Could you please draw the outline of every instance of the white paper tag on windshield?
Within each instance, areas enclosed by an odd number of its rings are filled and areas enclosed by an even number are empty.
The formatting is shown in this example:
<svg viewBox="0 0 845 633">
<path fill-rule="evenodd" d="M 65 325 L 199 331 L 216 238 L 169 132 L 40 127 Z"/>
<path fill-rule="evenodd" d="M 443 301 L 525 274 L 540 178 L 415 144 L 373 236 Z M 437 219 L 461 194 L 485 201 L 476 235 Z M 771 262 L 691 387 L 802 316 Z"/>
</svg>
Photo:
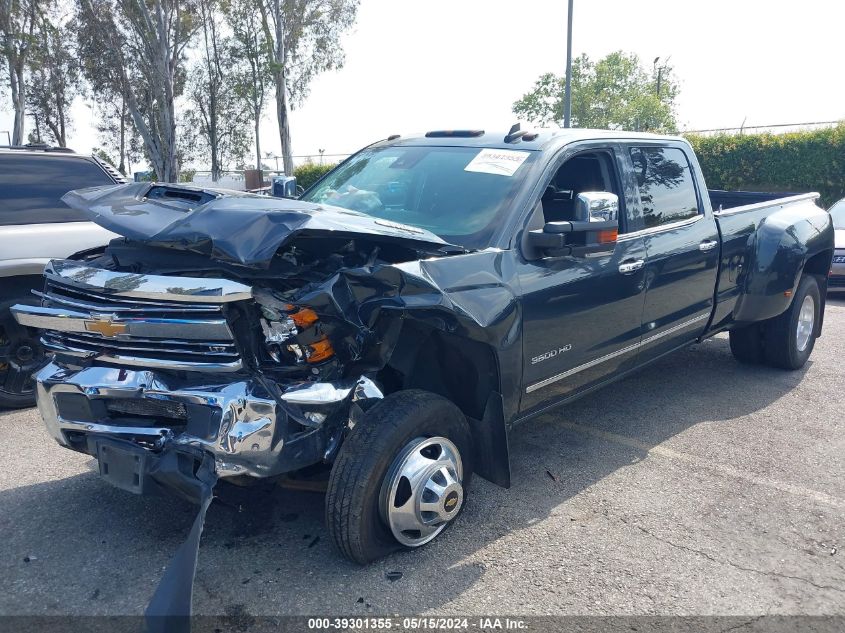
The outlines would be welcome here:
<svg viewBox="0 0 845 633">
<path fill-rule="evenodd" d="M 497 149 L 482 149 L 465 168 L 465 171 L 487 173 L 501 175 L 511 177 L 516 171 L 529 156 L 531 152 Z"/>
</svg>

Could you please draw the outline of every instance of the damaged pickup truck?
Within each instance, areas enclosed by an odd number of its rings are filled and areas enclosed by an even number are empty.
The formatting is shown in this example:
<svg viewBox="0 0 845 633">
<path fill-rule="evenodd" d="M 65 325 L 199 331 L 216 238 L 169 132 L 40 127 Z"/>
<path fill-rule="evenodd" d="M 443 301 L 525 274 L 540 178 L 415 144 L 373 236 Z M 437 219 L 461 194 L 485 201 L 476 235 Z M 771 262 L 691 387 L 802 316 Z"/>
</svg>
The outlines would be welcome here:
<svg viewBox="0 0 845 633">
<path fill-rule="evenodd" d="M 137 494 L 170 489 L 196 500 L 203 467 L 224 481 L 240 483 L 330 470 L 325 506 L 328 529 L 342 554 L 362 564 L 400 547 L 417 548 L 438 536 L 460 513 L 472 474 L 509 487 L 508 435 L 517 423 L 597 389 L 674 351 L 725 330 L 737 360 L 795 370 L 804 365 L 822 329 L 826 280 L 834 247 L 832 222 L 811 193 L 728 208 L 707 188 L 692 149 L 682 138 L 590 130 L 512 131 L 505 135 L 472 130 L 435 132 L 374 143 L 345 161 L 294 201 L 164 184 L 121 185 L 71 191 L 64 201 L 119 236 L 104 250 L 49 264 L 40 306 L 18 305 L 13 310 L 20 324 L 38 329 L 53 359 L 37 376 L 39 409 L 51 434 L 62 446 L 94 456 L 106 481 Z"/>
</svg>

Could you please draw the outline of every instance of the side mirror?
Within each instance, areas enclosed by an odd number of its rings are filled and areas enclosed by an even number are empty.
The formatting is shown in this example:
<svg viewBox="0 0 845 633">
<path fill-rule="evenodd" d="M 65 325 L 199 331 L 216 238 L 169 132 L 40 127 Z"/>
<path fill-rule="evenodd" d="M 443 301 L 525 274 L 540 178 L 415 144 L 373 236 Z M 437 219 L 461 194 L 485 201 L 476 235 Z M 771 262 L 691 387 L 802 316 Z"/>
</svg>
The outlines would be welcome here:
<svg viewBox="0 0 845 633">
<path fill-rule="evenodd" d="M 619 203 L 618 196 L 609 192 L 583 192 L 577 195 L 575 210 L 575 219 L 579 221 L 592 222 L 618 222 L 619 212 Z"/>
<path fill-rule="evenodd" d="M 583 257 L 593 254 L 608 254 L 614 250 L 618 235 L 618 220 L 619 210 L 618 197 L 614 194 L 606 192 L 585 192 L 577 196 L 575 210 L 576 220 L 545 223 L 542 230 L 530 230 L 524 235 L 524 255 L 530 260 L 552 257 L 572 256 Z"/>
<path fill-rule="evenodd" d="M 296 180 L 296 178 L 291 176 L 273 176 L 271 180 L 271 194 L 273 197 L 286 198 L 296 198 L 298 195 Z"/>
</svg>

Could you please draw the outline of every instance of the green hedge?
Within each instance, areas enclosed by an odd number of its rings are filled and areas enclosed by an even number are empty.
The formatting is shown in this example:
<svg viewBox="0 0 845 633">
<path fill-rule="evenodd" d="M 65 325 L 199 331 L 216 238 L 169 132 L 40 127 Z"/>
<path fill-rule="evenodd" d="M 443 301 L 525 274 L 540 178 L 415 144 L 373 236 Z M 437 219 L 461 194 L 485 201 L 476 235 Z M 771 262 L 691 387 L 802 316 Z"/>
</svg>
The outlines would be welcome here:
<svg viewBox="0 0 845 633">
<path fill-rule="evenodd" d="M 713 189 L 804 192 L 817 191 L 822 195 L 821 203 L 826 207 L 845 196 L 845 121 L 834 127 L 817 130 L 778 134 L 722 134 L 714 136 L 686 136 L 696 151 L 709 188 Z"/>
<path fill-rule="evenodd" d="M 336 164 L 327 164 L 323 165 L 315 163 L 306 163 L 294 169 L 294 175 L 297 179 L 297 185 L 307 189 L 325 174 L 336 166 Z"/>
</svg>

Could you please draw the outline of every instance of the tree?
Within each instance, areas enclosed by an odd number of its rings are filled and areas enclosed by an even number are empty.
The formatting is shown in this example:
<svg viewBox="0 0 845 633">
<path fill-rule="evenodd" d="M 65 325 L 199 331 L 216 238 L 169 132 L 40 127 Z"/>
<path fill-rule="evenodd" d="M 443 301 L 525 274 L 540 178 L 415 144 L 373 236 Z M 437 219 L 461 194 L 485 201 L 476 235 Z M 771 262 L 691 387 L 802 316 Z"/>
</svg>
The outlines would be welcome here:
<svg viewBox="0 0 845 633">
<path fill-rule="evenodd" d="M 616 51 L 594 63 L 586 54 L 572 61 L 572 126 L 588 128 L 640 130 L 671 132 L 676 130 L 675 105 L 678 88 L 672 76 L 672 68 L 665 64 L 659 70 L 659 85 L 657 68 L 652 74 L 642 67 L 637 55 Z M 513 112 L 521 118 L 542 125 L 561 124 L 563 116 L 565 78 L 547 72 L 537 80 L 533 89 L 513 104 Z"/>
<path fill-rule="evenodd" d="M 251 111 L 254 130 L 256 169 L 262 170 L 261 159 L 260 127 L 266 96 L 266 77 L 268 70 L 268 44 L 262 26 L 261 17 L 255 10 L 254 0 L 231 0 L 228 6 L 228 20 L 233 33 L 232 56 L 243 61 L 241 72 L 236 75 L 236 95 Z"/>
<path fill-rule="evenodd" d="M 190 73 L 188 91 L 193 107 L 189 116 L 192 120 L 191 128 L 197 132 L 197 139 L 210 156 L 212 181 L 218 181 L 225 166 L 230 163 L 242 160 L 249 148 L 249 115 L 236 94 L 238 73 L 236 69 L 239 60 L 233 56 L 230 38 L 222 34 L 220 0 L 198 0 L 199 16 L 201 24 L 201 43 L 199 60 Z"/>
<path fill-rule="evenodd" d="M 74 50 L 72 37 L 73 25 L 61 25 L 62 17 L 54 11 L 40 15 L 29 59 L 30 72 L 26 92 L 26 101 L 30 115 L 34 120 L 38 136 L 37 141 L 42 142 L 41 130 L 49 140 L 61 147 L 67 147 L 67 131 L 71 124 L 70 108 L 80 89 L 81 71 L 77 56 Z"/>
<path fill-rule="evenodd" d="M 306 98 L 310 81 L 319 73 L 341 67 L 345 58 L 340 41 L 340 35 L 354 23 L 359 0 L 258 0 L 271 74 L 275 89 L 276 112 L 279 129 L 285 173 L 292 174 L 294 167 L 292 157 L 289 117 L 289 108 L 296 105 Z"/>
<path fill-rule="evenodd" d="M 97 130 L 103 147 L 98 150 L 104 154 L 108 155 L 110 164 L 114 164 L 121 174 L 128 175 L 131 171 L 131 163 L 141 161 L 143 153 L 143 144 L 136 131 L 129 111 L 125 95 L 105 95 L 95 93 L 95 108 L 97 115 Z M 117 156 L 116 161 L 111 157 Z"/>
<path fill-rule="evenodd" d="M 29 54 L 35 38 L 35 29 L 40 13 L 38 0 L 0 0 L 0 46 L 6 66 L 14 113 L 14 120 L 12 134 L 12 145 L 19 145 L 24 143 L 24 125 L 26 110 L 26 86 L 25 75 Z"/>
<path fill-rule="evenodd" d="M 158 178 L 166 182 L 177 182 L 179 169 L 179 155 L 175 101 L 183 90 L 185 77 L 184 63 L 185 51 L 196 28 L 196 6 L 191 0 L 78 0 L 80 28 L 78 32 L 81 55 L 84 61 L 86 73 L 94 91 L 116 97 L 124 97 L 135 128 L 143 140 L 146 154 Z"/>
</svg>

